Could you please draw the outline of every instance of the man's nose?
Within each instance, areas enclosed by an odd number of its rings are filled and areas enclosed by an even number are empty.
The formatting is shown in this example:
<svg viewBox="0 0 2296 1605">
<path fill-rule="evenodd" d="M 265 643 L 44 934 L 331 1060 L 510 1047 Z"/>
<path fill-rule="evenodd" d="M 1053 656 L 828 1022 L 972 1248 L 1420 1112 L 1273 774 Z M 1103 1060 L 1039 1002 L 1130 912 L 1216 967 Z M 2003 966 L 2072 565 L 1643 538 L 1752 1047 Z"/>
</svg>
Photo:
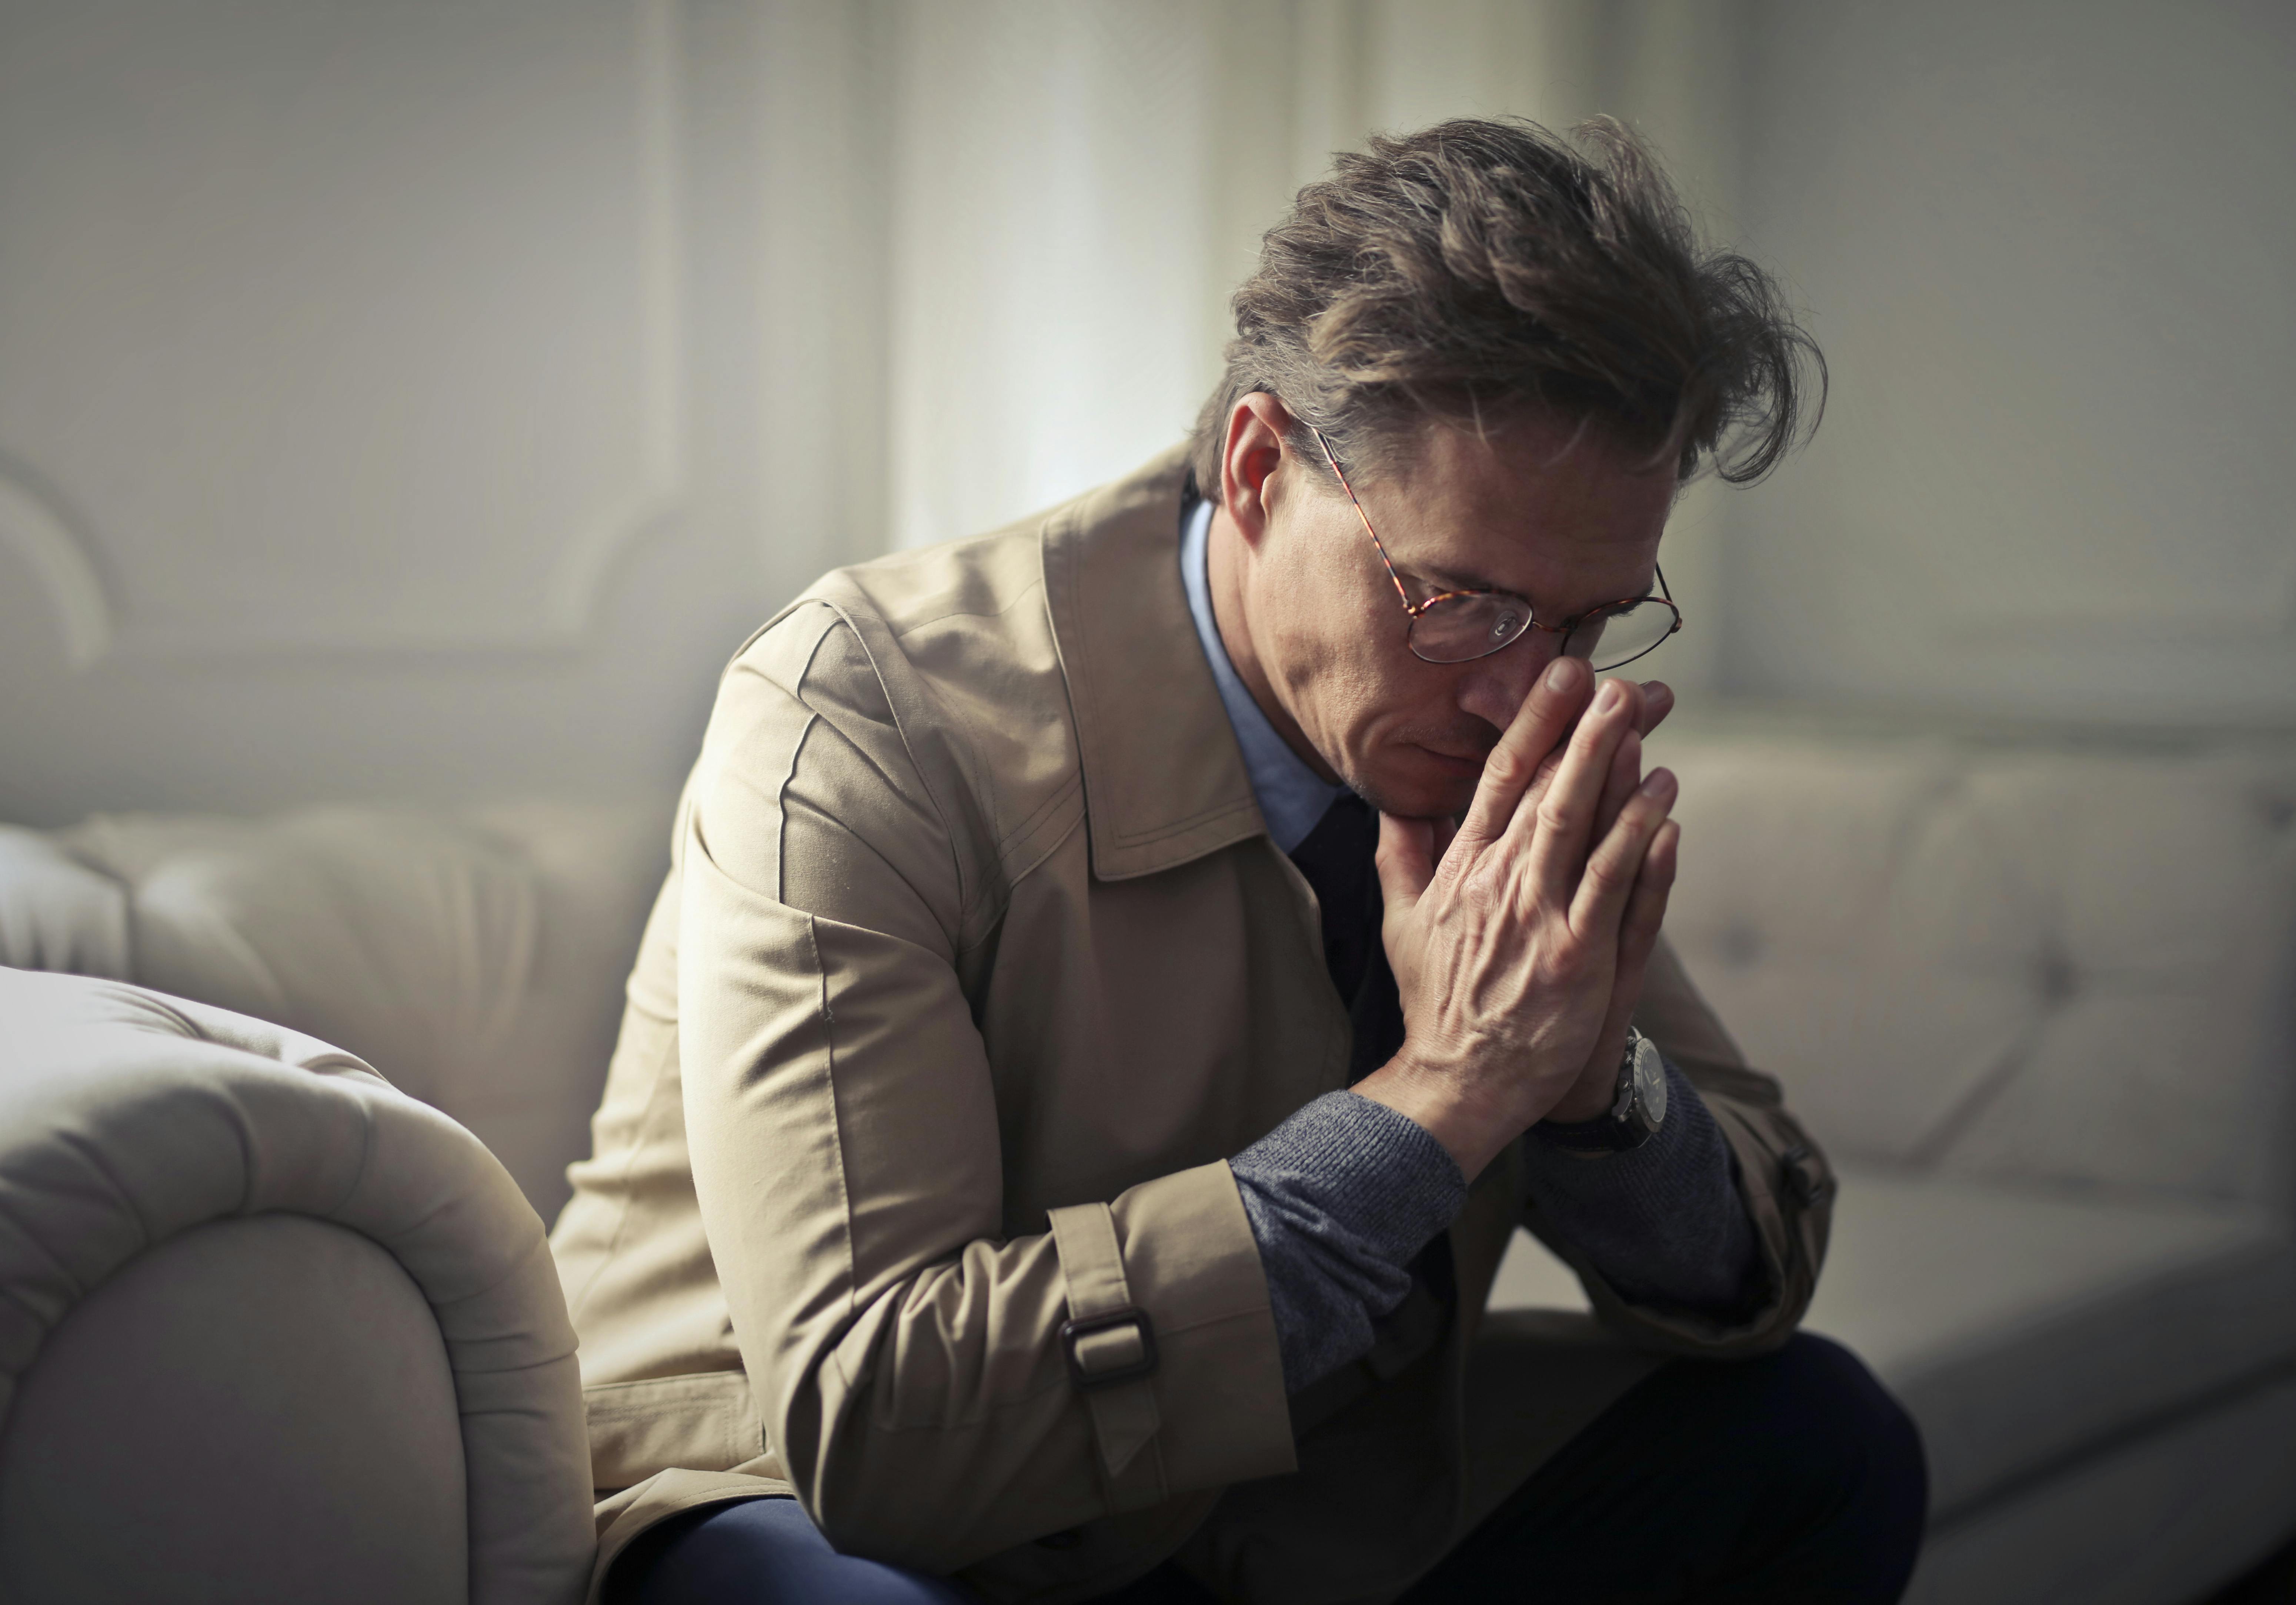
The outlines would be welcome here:
<svg viewBox="0 0 2296 1605">
<path fill-rule="evenodd" d="M 1464 665 L 1456 690 L 1459 707 L 1502 731 L 1509 725 L 1540 674 L 1561 653 L 1562 637 L 1552 632 L 1535 630 L 1499 652 Z"/>
</svg>

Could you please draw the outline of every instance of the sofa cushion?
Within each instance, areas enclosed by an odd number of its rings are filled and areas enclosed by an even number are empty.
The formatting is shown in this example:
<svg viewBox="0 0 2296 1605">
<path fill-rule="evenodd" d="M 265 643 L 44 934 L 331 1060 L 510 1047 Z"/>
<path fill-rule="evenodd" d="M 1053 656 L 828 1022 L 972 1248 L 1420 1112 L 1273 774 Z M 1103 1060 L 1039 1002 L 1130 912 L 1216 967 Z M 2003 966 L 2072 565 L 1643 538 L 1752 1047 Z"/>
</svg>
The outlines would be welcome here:
<svg viewBox="0 0 2296 1605">
<path fill-rule="evenodd" d="M 128 889 L 133 914 L 133 977 L 139 984 L 264 1019 L 341 1046 L 373 1063 L 399 1089 L 434 1103 L 457 1068 L 497 1052 L 513 1027 L 533 963 L 539 912 L 533 876 L 514 855 L 455 823 L 427 816 L 342 807 L 262 819 L 142 815 L 97 816 L 62 837 L 80 859 L 114 877 Z"/>
<path fill-rule="evenodd" d="M 1926 972 L 1910 967 L 1877 912 L 1890 907 L 1907 856 L 1959 779 L 1961 759 L 1939 743 L 1870 744 L 1855 747 L 1767 740 L 1689 742 L 1670 732 L 1652 752 L 1681 777 L 1682 865 L 1668 912 L 1667 933 L 1693 977 L 1754 1064 L 1787 1082 L 1793 1108 L 1832 1148 L 1900 1160 L 1953 1113 L 2015 1037 L 2022 1013 L 1980 1007 L 1938 1010 Z"/>
<path fill-rule="evenodd" d="M 38 832 L 0 825 L 0 967 L 126 978 L 129 973 L 128 901 L 121 883 L 74 859 L 59 843 Z"/>
<path fill-rule="evenodd" d="M 127 814 L 102 816 L 53 835 L 0 827 L 0 962 L 23 968 L 101 974 L 256 1017 L 344 1047 L 378 1066 L 396 1086 L 446 1111 L 487 1142 L 546 1219 L 565 1199 L 564 1167 L 581 1154 L 620 1012 L 621 992 L 647 903 L 666 866 L 668 801 L 653 797 L 625 804 L 509 803 L 455 813 L 334 806 L 263 819 Z"/>
<path fill-rule="evenodd" d="M 1921 1425 L 1931 1460 L 1933 1514 L 1941 1519 L 2137 1431 L 2252 1386 L 2296 1362 L 2296 1243 L 2284 1219 L 2250 1206 L 1844 1167 L 1827 1264 L 1806 1325 L 1849 1344 L 1894 1389 Z M 1494 1307 L 1584 1309 L 1587 1304 L 1572 1273 L 1525 1233 L 1518 1233 L 1492 1293 Z"/>
<path fill-rule="evenodd" d="M 1680 772 L 1685 839 L 1668 926 L 1686 967 L 1757 1065 L 1778 1074 L 1816 1133 L 1839 1153 L 1989 1177 L 2137 1185 L 2252 1202 L 2285 1203 L 2296 1126 L 2291 999 L 2296 996 L 2296 853 L 2284 767 L 2256 757 L 2008 752 L 1931 741 L 1669 737 L 1660 755 Z"/>
<path fill-rule="evenodd" d="M 1959 985 L 2022 991 L 2030 1003 L 2019 1053 L 1935 1142 L 1939 1166 L 1974 1176 L 2039 1177 L 2161 1188 L 2232 1198 L 2284 1200 L 2296 1106 L 2296 1039 L 2291 1033 L 2296 973 L 2296 841 L 2245 765 L 2213 761 L 2019 757 L 1973 765 L 1948 818 L 1908 868 L 1907 895 L 1919 887 L 1936 952 L 1949 953 Z"/>
</svg>

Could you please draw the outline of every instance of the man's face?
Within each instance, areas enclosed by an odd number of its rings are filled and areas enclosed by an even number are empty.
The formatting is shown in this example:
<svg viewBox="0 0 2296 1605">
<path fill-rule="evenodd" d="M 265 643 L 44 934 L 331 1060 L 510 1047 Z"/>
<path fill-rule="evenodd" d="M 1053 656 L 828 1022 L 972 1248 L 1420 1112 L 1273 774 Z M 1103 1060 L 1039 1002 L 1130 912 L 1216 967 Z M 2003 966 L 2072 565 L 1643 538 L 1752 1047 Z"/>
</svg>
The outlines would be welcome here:
<svg viewBox="0 0 2296 1605">
<path fill-rule="evenodd" d="M 1407 648 L 1408 620 L 1374 545 L 1327 465 L 1285 450 L 1263 485 L 1257 528 L 1246 524 L 1240 582 L 1252 652 L 1276 699 L 1326 766 L 1381 810 L 1413 818 L 1454 815 L 1465 811 L 1491 747 L 1561 644 L 1560 635 L 1537 630 L 1490 656 L 1463 663 L 1429 664 Z M 1445 590 L 1496 588 L 1528 597 L 1539 621 L 1555 621 L 1652 589 L 1660 534 L 1677 490 L 1674 474 L 1592 430 L 1538 415 L 1478 435 L 1431 424 L 1393 470 L 1349 479 L 1414 603 Z"/>
</svg>

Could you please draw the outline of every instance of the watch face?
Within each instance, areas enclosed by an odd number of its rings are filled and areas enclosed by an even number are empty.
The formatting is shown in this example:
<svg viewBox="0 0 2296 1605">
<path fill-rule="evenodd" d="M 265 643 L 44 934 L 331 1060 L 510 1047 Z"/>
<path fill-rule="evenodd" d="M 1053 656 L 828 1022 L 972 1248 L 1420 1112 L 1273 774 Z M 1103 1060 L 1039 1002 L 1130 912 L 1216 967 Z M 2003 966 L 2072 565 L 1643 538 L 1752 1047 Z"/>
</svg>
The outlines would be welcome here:
<svg viewBox="0 0 2296 1605">
<path fill-rule="evenodd" d="M 1667 1114 L 1669 1086 L 1662 1057 L 1653 1043 L 1644 1037 L 1637 1043 L 1633 1074 L 1636 1099 L 1645 1112 L 1649 1125 L 1654 1129 L 1663 1124 Z"/>
</svg>

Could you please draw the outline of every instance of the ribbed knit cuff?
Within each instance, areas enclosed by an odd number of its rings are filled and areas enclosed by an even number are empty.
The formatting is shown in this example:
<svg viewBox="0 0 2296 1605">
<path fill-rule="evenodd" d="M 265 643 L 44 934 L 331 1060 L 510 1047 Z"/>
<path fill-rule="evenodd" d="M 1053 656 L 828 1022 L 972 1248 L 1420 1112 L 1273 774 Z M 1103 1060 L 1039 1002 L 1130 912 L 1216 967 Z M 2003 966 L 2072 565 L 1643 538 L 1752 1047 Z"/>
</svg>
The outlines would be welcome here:
<svg viewBox="0 0 2296 1605">
<path fill-rule="evenodd" d="M 1531 1201 L 1561 1235 L 1576 1245 L 1620 1296 L 1628 1301 L 1723 1314 L 1748 1304 L 1759 1264 L 1756 1239 L 1738 1189 L 1727 1142 L 1694 1087 L 1669 1063 L 1668 1117 L 1647 1142 L 1623 1152 L 1590 1159 L 1544 1141 L 1535 1127 L 1521 1143 Z"/>
<path fill-rule="evenodd" d="M 1267 1276 L 1287 1387 L 1293 1392 L 1371 1351 L 1375 1321 L 1401 1304 L 1412 1285 L 1408 1264 L 1464 1206 L 1469 1187 L 1455 1159 L 1431 1134 L 1406 1116 L 1353 1092 L 1332 1092 L 1308 1104 L 1230 1162 Z"/>
</svg>

